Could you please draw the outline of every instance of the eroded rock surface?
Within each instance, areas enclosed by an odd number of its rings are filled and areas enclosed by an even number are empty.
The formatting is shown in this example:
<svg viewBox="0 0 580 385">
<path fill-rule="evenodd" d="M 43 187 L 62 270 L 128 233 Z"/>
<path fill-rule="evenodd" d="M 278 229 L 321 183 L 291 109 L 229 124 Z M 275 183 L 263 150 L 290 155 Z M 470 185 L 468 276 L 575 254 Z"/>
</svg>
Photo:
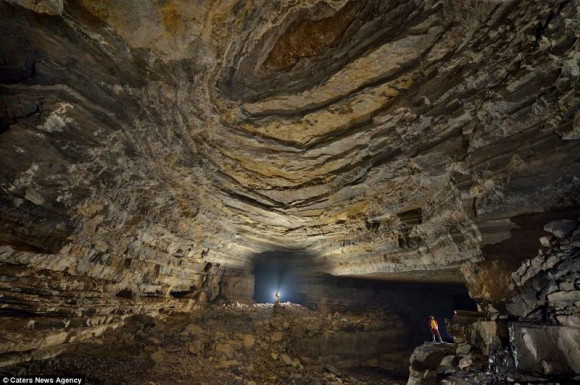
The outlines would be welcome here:
<svg viewBox="0 0 580 385">
<path fill-rule="evenodd" d="M 580 222 L 573 220 L 549 222 L 544 229 L 554 235 L 542 238 L 542 246 L 537 256 L 527 261 L 513 275 L 513 285 L 516 294 L 507 305 L 509 312 L 520 317 L 521 323 L 514 324 L 512 332 L 513 336 L 512 341 L 517 358 L 516 365 L 519 369 L 548 374 L 575 373 L 580 375 Z"/>
<path fill-rule="evenodd" d="M 98 338 L 77 344 L 74 351 L 42 363 L 23 364 L 0 370 L 0 375 L 14 374 L 59 375 L 82 373 L 88 383 L 125 384 L 238 384 L 242 385 L 261 384 L 364 384 L 373 385 L 377 384 L 402 385 L 405 377 L 401 361 L 410 351 L 395 352 L 392 347 L 398 337 L 392 332 L 405 333 L 404 328 L 397 326 L 397 318 L 385 313 L 360 315 L 345 313 L 324 315 L 293 304 L 284 304 L 275 307 L 269 304 L 248 306 L 243 305 L 210 307 L 202 312 L 195 311 L 185 315 L 166 317 L 133 316 L 120 328 L 108 332 Z"/>
<path fill-rule="evenodd" d="M 537 241 L 549 221 L 578 218 L 580 194 L 579 63 L 579 8 L 575 1 L 377 0 L 362 2 L 344 0 L 272 1 L 174 1 L 11 0 L 0 2 L 0 209 L 0 315 L 10 317 L 10 333 L 23 333 L 24 347 L 2 342 L 0 362 L 14 362 L 12 355 L 20 351 L 24 358 L 72 339 L 89 338 L 73 328 L 94 321 L 96 335 L 132 314 L 184 311 L 211 301 L 251 301 L 253 288 L 252 265 L 255 256 L 272 250 L 311 256 L 311 273 L 393 280 L 465 282 L 483 310 L 503 311 L 511 296 L 511 274 L 536 253 Z M 16 325 L 25 316 L 39 325 L 69 318 L 71 330 L 53 335 Z M 578 287 L 543 292 L 561 317 L 570 317 L 558 304 L 572 302 Z M 522 313 L 534 312 L 539 304 L 527 301 Z M 560 318 L 556 322 L 573 326 L 577 318 Z"/>
<path fill-rule="evenodd" d="M 546 224 L 545 229 L 552 234 L 541 238 L 538 255 L 524 262 L 519 269 L 512 274 L 512 296 L 506 305 L 507 313 L 458 312 L 448 326 L 451 333 L 455 335 L 456 351 L 447 357 L 443 357 L 448 346 L 426 345 L 417 348 L 412 355 L 409 384 L 490 384 L 515 382 L 526 383 L 551 383 L 574 384 L 580 380 L 580 303 L 578 299 L 579 287 L 580 245 L 578 236 L 580 223 L 576 220 L 560 220 Z"/>
</svg>

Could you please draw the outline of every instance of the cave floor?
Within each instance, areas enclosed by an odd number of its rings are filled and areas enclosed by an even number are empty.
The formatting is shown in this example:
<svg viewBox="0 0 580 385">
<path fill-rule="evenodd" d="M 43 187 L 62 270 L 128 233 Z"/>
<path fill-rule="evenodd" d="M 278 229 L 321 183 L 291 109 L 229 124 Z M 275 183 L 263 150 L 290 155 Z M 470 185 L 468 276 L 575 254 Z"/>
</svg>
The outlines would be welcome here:
<svg viewBox="0 0 580 385">
<path fill-rule="evenodd" d="M 92 340 L 76 344 L 73 348 L 57 357 L 42 361 L 31 362 L 0 369 L 0 375 L 77 375 L 85 378 L 85 384 L 143 384 L 150 385 L 189 384 L 202 385 L 225 384 L 246 385 L 269 384 L 315 384 L 324 385 L 337 384 L 400 385 L 406 383 L 407 353 L 399 352 L 399 365 L 405 365 L 397 373 L 383 369 L 375 358 L 366 365 L 351 355 L 342 355 L 336 351 L 324 351 L 324 356 L 315 357 L 318 346 L 303 346 L 310 338 L 317 345 L 328 331 L 347 331 L 354 336 L 358 330 L 368 329 L 370 324 L 381 326 L 381 316 L 376 314 L 364 315 L 324 314 L 306 309 L 298 305 L 286 304 L 276 308 L 269 304 L 249 306 L 242 305 L 212 306 L 196 313 L 171 315 L 163 318 L 154 318 L 147 316 L 133 316 L 124 325 Z M 392 355 L 384 355 L 392 361 Z"/>
</svg>

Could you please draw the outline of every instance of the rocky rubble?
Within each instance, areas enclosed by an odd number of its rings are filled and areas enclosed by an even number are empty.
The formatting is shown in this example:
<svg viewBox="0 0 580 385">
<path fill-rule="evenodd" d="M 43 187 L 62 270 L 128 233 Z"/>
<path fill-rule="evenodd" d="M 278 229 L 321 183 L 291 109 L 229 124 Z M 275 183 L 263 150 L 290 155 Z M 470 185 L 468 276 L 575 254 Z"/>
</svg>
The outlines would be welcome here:
<svg viewBox="0 0 580 385">
<path fill-rule="evenodd" d="M 500 342 L 500 338 L 504 337 L 501 329 L 497 329 L 495 321 L 489 321 L 486 313 L 460 311 L 447 324 L 448 331 L 454 335 L 455 343 L 427 343 L 415 349 L 410 359 L 410 373 L 407 385 L 413 385 L 443 383 L 457 378 L 462 378 L 458 384 L 476 384 L 484 384 L 488 380 L 487 376 L 488 358 L 490 354 L 490 347 Z M 452 382 L 446 382 L 450 384 L 455 384 Z"/>
<path fill-rule="evenodd" d="M 468 341 L 455 344 L 427 344 L 416 348 L 411 358 L 410 373 L 408 385 L 432 384 L 453 385 L 489 385 L 522 384 L 572 385 L 578 383 L 580 377 L 569 372 L 560 371 L 566 366 L 554 361 L 559 359 L 566 363 L 566 358 L 554 351 L 549 344 L 544 347 L 542 339 L 532 335 L 536 339 L 533 343 L 538 344 L 537 351 L 545 357 L 550 357 L 551 361 L 543 360 L 542 365 L 543 371 L 533 370 L 518 364 L 518 359 L 530 359 L 525 357 L 520 357 L 517 344 L 510 343 L 513 339 L 513 334 L 508 331 L 510 323 L 505 320 L 490 321 L 482 320 L 472 324 L 471 337 Z M 569 350 L 573 355 L 575 347 Z"/>
<path fill-rule="evenodd" d="M 400 357 L 408 355 L 408 351 L 393 352 L 384 345 L 364 349 L 360 346 L 352 346 L 358 354 L 348 355 L 349 346 L 338 346 L 345 343 L 345 335 L 351 335 L 351 343 L 371 344 L 370 338 L 365 340 L 365 334 L 383 343 L 390 330 L 390 316 L 383 314 L 324 314 L 306 309 L 298 305 L 287 303 L 280 306 L 266 305 L 247 305 L 213 306 L 202 311 L 161 318 L 138 316 L 130 317 L 123 327 L 110 331 L 91 341 L 78 344 L 75 350 L 44 362 L 24 364 L 3 369 L 0 374 L 48 374 L 81 373 L 92 384 L 234 384 L 239 385 L 266 384 L 318 384 L 322 385 L 357 384 L 403 384 L 406 373 L 398 371 L 404 366 L 391 360 L 394 352 Z"/>
<path fill-rule="evenodd" d="M 517 358 L 516 365 L 518 369 L 551 375 L 571 373 L 580 374 L 580 223 L 576 220 L 563 220 L 547 223 L 544 229 L 552 235 L 540 238 L 542 246 L 537 256 L 524 263 L 513 275 L 513 290 L 517 293 L 506 306 L 511 314 L 518 317 L 519 321 L 512 324 L 512 341 Z"/>
<path fill-rule="evenodd" d="M 544 236 L 540 239 L 541 247 L 537 256 L 526 261 L 512 276 L 513 281 L 511 289 L 516 293 L 507 304 L 507 308 L 510 313 L 527 321 L 533 321 L 580 328 L 580 223 L 575 220 L 563 220 L 547 223 L 544 229 L 553 235 Z"/>
<path fill-rule="evenodd" d="M 449 325 L 449 330 L 456 336 L 457 348 L 447 356 L 450 347 L 438 345 L 426 345 L 416 348 L 411 358 L 409 385 L 440 383 L 449 385 L 522 383 L 571 384 L 580 382 L 580 221 L 569 219 L 547 223 L 544 228 L 550 235 L 541 237 L 538 255 L 524 262 L 520 268 L 512 274 L 512 296 L 506 305 L 508 314 L 492 313 L 458 312 Z"/>
</svg>

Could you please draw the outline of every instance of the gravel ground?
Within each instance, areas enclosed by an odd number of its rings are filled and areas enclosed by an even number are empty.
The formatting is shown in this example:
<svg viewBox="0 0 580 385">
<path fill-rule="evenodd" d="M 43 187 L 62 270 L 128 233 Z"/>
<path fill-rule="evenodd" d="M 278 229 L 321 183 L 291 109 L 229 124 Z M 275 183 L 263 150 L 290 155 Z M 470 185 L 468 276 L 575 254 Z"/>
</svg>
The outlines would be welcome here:
<svg viewBox="0 0 580 385">
<path fill-rule="evenodd" d="M 85 379 L 84 384 L 122 384 L 167 385 L 180 384 L 203 385 L 264 385 L 268 384 L 319 385 L 401 385 L 406 383 L 406 378 L 397 378 L 377 368 L 336 368 L 329 362 L 318 362 L 294 355 L 291 344 L 284 339 L 278 340 L 277 331 L 295 325 L 300 325 L 307 329 L 316 331 L 308 322 L 323 328 L 328 318 L 297 305 L 287 305 L 276 309 L 270 305 L 213 307 L 197 314 L 173 315 L 161 320 L 148 317 L 134 317 L 122 328 L 113 330 L 96 340 L 75 345 L 73 350 L 49 360 L 26 363 L 0 370 L 0 375 L 70 376 L 79 375 Z M 352 317 L 344 322 L 357 323 L 361 323 L 360 317 Z"/>
</svg>

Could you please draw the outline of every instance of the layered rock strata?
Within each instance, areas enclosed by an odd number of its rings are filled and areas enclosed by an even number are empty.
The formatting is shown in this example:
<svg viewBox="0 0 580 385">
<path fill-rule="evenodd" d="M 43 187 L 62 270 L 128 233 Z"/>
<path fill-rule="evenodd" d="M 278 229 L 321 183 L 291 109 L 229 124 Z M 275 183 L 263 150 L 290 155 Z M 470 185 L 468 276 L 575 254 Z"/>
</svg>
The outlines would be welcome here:
<svg viewBox="0 0 580 385">
<path fill-rule="evenodd" d="M 510 296 L 511 273 L 534 254 L 534 243 L 548 221 L 577 217 L 579 204 L 579 121 L 578 78 L 579 10 L 575 1 L 478 1 L 328 0 L 295 2 L 171 1 L 8 0 L 0 3 L 0 106 L 0 259 L 3 314 L 15 318 L 35 317 L 38 325 L 77 311 L 73 325 L 108 312 L 156 313 L 165 308 L 184 309 L 226 296 L 248 300 L 254 256 L 277 249 L 314 256 L 312 272 L 392 280 L 467 282 L 472 296 L 487 310 L 501 310 Z M 26 354 L 55 343 L 34 342 L 26 346 Z"/>
<path fill-rule="evenodd" d="M 516 368 L 546 374 L 562 374 L 571 373 L 580 374 L 580 222 L 576 220 L 565 220 L 548 223 L 544 229 L 554 235 L 541 238 L 542 245 L 538 256 L 528 261 L 512 275 L 514 289 L 516 294 L 506 306 L 512 315 L 518 316 L 521 322 L 513 325 L 512 342 L 516 356 Z"/>
<path fill-rule="evenodd" d="M 471 313 L 461 312 L 453 319 L 449 329 L 456 335 L 456 345 L 425 345 L 416 349 L 411 361 L 409 385 L 433 383 L 452 384 L 508 383 L 513 381 L 528 383 L 577 383 L 580 378 L 580 289 L 580 222 L 576 220 L 562 220 L 547 223 L 544 229 L 553 235 L 541 237 L 541 247 L 537 256 L 524 262 L 518 270 L 512 274 L 512 284 L 513 294 L 506 306 L 509 312 L 502 314 Z"/>
</svg>

